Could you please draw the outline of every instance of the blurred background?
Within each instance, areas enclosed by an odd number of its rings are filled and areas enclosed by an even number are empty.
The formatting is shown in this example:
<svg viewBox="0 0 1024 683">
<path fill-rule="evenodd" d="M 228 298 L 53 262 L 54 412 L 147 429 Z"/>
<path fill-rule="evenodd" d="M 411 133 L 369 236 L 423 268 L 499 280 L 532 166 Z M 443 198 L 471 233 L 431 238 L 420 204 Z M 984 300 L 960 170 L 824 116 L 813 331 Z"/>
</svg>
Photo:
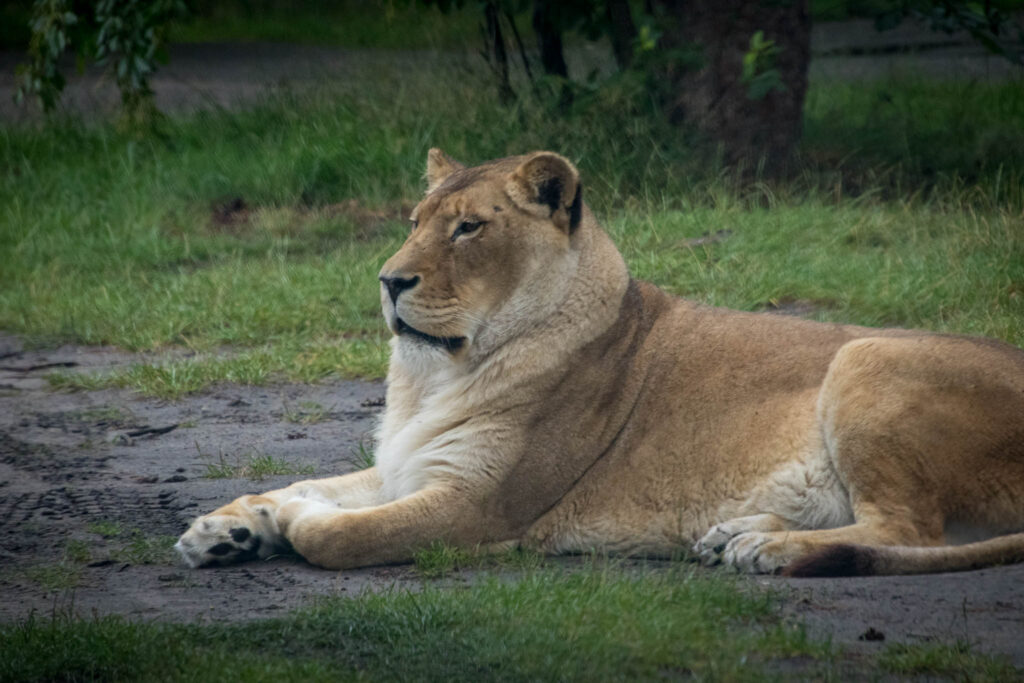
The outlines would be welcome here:
<svg viewBox="0 0 1024 683">
<path fill-rule="evenodd" d="M 189 355 L 103 378 L 147 392 L 180 395 L 222 379 L 259 383 L 279 376 L 310 381 L 331 375 L 380 377 L 387 363 L 386 333 L 379 319 L 375 273 L 407 233 L 406 216 L 421 194 L 426 150 L 436 145 L 467 164 L 543 148 L 571 157 L 584 172 L 585 198 L 620 245 L 635 275 L 705 303 L 839 321 L 980 333 L 1024 344 L 1024 81 L 1021 0 L 982 2 L 816 0 L 809 2 L 425 0 L 384 2 L 21 0 L 0 8 L 0 245 L 8 255 L 0 279 L 0 328 L 39 343 L 111 344 L 131 350 L 188 349 Z"/>
</svg>

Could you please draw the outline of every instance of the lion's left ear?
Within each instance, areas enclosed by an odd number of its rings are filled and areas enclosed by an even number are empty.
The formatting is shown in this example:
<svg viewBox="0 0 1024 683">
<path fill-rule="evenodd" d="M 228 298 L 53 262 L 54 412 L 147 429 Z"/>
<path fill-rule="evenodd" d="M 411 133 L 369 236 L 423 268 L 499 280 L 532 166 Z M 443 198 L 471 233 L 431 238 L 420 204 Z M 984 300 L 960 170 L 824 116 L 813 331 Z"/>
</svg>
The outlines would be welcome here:
<svg viewBox="0 0 1024 683">
<path fill-rule="evenodd" d="M 549 217 L 557 226 L 571 234 L 579 225 L 582 215 L 582 191 L 578 171 L 568 159 L 551 152 L 538 152 L 530 155 L 509 177 L 506 186 L 506 193 L 519 207 L 538 216 Z"/>
<path fill-rule="evenodd" d="M 441 185 L 451 174 L 458 170 L 465 168 L 464 165 L 453 159 L 446 154 L 439 148 L 432 148 L 428 151 L 425 177 L 428 184 L 427 194 L 431 192 Z"/>
</svg>

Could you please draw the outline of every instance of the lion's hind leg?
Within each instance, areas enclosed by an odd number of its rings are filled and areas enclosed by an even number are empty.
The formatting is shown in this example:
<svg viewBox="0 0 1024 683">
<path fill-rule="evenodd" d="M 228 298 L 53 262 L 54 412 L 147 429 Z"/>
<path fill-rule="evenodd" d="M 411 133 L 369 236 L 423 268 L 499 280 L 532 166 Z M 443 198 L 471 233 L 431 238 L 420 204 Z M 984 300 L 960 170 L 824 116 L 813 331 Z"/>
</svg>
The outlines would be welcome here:
<svg viewBox="0 0 1024 683">
<path fill-rule="evenodd" d="M 740 570 L 751 573 L 780 573 L 807 558 L 815 558 L 831 566 L 821 568 L 821 575 L 856 575 L 878 573 L 879 566 L 868 566 L 869 558 L 864 554 L 836 549 L 867 548 L 882 546 L 932 546 L 942 542 L 938 539 L 923 537 L 908 529 L 898 530 L 869 523 L 857 523 L 834 529 L 761 532 L 749 532 L 738 535 L 728 542 L 722 554 L 723 562 Z"/>
<path fill-rule="evenodd" d="M 834 358 L 820 392 L 817 417 L 825 453 L 848 496 L 854 523 L 833 528 L 742 533 L 729 541 L 723 553 L 723 562 L 749 572 L 786 572 L 803 575 L 841 575 L 948 571 L 1024 559 L 1024 534 L 1004 536 L 964 546 L 950 546 L 947 534 L 953 526 L 966 525 L 977 529 L 982 538 L 1024 531 L 1024 449 L 1020 448 L 1024 408 L 1024 358 L 998 346 L 988 346 L 966 339 L 940 337 L 864 338 L 843 346 Z"/>
</svg>

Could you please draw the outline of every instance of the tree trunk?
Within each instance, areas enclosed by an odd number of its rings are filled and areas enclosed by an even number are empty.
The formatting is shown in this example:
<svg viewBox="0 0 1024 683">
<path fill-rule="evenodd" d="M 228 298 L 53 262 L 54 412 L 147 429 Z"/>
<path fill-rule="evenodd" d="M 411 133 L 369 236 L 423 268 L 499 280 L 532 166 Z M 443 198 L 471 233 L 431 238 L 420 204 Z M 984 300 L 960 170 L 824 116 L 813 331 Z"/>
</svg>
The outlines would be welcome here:
<svg viewBox="0 0 1024 683">
<path fill-rule="evenodd" d="M 546 74 L 568 78 L 568 71 L 563 52 L 561 28 L 556 24 L 552 15 L 552 5 L 544 0 L 535 0 L 533 11 L 532 22 L 537 38 L 541 61 Z"/>
<path fill-rule="evenodd" d="M 634 44 L 636 37 L 636 27 L 633 21 L 630 6 L 628 0 L 606 0 L 605 7 L 609 33 L 616 62 L 620 70 L 628 69 L 632 63 Z"/>
<path fill-rule="evenodd" d="M 568 69 L 564 56 L 562 38 L 562 30 L 552 13 L 553 9 L 552 4 L 543 0 L 536 0 L 533 7 L 532 22 L 537 38 L 542 65 L 546 74 L 550 76 L 557 76 L 564 80 L 556 82 L 555 87 L 559 105 L 563 111 L 568 109 L 573 100 L 573 94 L 567 82 L 568 78 Z"/>
<path fill-rule="evenodd" d="M 749 2 L 741 0 L 662 0 L 661 4 L 669 23 L 665 26 L 659 47 L 668 50 L 694 50 L 698 58 L 695 64 L 676 58 L 664 67 L 664 77 L 670 89 L 667 107 L 672 120 L 694 124 L 722 146 L 727 162 L 753 164 L 764 161 L 769 168 L 777 169 L 784 166 L 800 137 L 810 51 L 810 23 L 807 0 L 785 0 Z M 758 62 L 754 77 L 776 85 L 765 93 L 753 83 L 749 73 L 744 78 L 744 56 L 751 51 L 751 39 L 759 31 L 763 32 L 763 40 L 775 42 Z"/>
<path fill-rule="evenodd" d="M 490 64 L 498 83 L 499 96 L 503 104 L 509 104 L 515 100 L 515 93 L 510 84 L 509 66 L 504 37 L 501 30 L 499 10 L 495 2 L 488 2 L 484 8 L 485 25 L 484 29 L 488 63 Z"/>
</svg>

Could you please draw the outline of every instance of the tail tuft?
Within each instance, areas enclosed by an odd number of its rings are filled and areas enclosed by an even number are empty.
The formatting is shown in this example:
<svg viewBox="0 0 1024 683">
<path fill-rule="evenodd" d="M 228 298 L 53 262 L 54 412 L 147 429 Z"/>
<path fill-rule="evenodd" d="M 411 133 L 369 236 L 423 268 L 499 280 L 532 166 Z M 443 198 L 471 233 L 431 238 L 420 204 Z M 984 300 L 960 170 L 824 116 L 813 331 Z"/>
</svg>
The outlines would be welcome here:
<svg viewBox="0 0 1024 683">
<path fill-rule="evenodd" d="M 849 544 L 839 544 L 830 546 L 796 560 L 785 567 L 782 572 L 783 576 L 798 577 L 843 577 L 872 575 L 876 573 L 873 549 L 869 547 Z"/>
</svg>

